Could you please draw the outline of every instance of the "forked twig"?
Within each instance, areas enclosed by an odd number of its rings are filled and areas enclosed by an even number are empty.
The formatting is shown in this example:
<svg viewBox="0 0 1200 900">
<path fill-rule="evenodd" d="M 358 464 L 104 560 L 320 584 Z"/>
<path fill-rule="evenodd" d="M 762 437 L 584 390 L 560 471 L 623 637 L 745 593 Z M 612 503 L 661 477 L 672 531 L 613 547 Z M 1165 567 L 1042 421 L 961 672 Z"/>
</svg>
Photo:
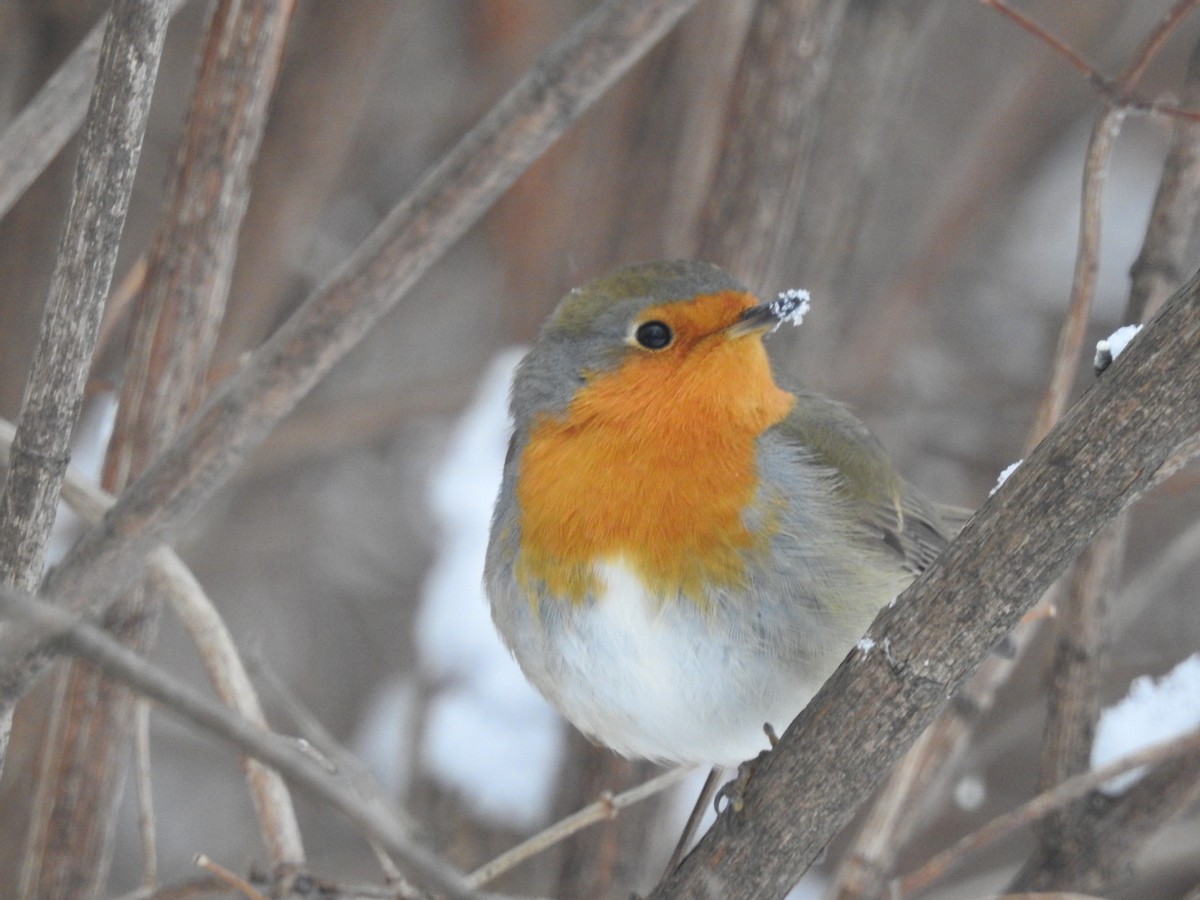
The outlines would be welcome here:
<svg viewBox="0 0 1200 900">
<path fill-rule="evenodd" d="M 483 886 L 511 869 L 590 825 L 612 818 L 621 810 L 662 792 L 683 780 L 694 768 L 685 766 L 670 770 L 619 794 L 606 796 L 568 816 L 512 848 L 474 871 L 467 876 L 467 883 L 474 887 Z"/>
<path fill-rule="evenodd" d="M 899 880 L 900 895 L 905 896 L 924 890 L 964 860 L 965 856 L 1080 799 L 1118 776 L 1142 767 L 1154 766 L 1200 752 L 1200 729 L 1194 729 L 1175 739 L 1162 742 L 1123 757 L 1108 764 L 1075 776 L 1036 796 L 1015 810 L 994 819 L 978 830 L 962 838 L 951 847 L 934 856 L 919 868 Z"/>
</svg>

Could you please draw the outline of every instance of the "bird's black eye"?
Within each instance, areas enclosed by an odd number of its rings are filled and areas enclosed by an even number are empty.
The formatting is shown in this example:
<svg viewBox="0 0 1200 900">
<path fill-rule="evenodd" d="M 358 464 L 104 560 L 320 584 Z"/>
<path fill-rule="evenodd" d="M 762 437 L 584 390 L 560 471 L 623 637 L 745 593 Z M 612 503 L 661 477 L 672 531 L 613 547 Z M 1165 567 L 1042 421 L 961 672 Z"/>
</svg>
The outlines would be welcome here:
<svg viewBox="0 0 1200 900">
<path fill-rule="evenodd" d="M 673 336 L 671 329 L 666 323 L 656 320 L 643 323 L 635 331 L 635 338 L 638 344 L 648 349 L 654 350 L 663 349 L 671 343 Z"/>
</svg>

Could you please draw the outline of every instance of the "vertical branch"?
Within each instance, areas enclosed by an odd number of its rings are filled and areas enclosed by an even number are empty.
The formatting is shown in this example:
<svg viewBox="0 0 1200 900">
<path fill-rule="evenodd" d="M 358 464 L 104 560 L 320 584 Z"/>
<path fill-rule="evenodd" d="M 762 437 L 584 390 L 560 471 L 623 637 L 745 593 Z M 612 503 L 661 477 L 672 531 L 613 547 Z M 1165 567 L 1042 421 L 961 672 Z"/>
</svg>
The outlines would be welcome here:
<svg viewBox="0 0 1200 900">
<path fill-rule="evenodd" d="M 1146 839 L 1187 805 L 1185 798 L 1195 793 L 1200 765 L 1184 760 L 1133 789 L 1115 805 L 1094 802 L 1090 797 L 1048 817 L 1037 829 L 1038 849 L 1015 879 L 1014 885 L 1030 890 L 1087 886 L 1104 893 L 1133 861 Z M 1043 748 L 1041 785 L 1046 789 L 1088 768 L 1099 710 L 1099 681 L 1103 666 L 1105 591 L 1115 582 L 1127 535 L 1124 516 L 1108 527 L 1073 567 L 1059 630 L 1059 643 L 1054 662 L 1050 711 Z M 1180 119 L 1176 123 L 1142 248 L 1131 270 L 1131 289 L 1123 319 L 1129 322 L 1141 321 L 1161 304 L 1181 272 L 1194 234 L 1200 197 L 1200 125 Z M 1185 104 L 1200 100 L 1200 43 L 1193 49 L 1183 93 Z M 1176 23 L 1187 2 L 1181 2 L 1166 21 Z M 1158 46 L 1163 38 L 1151 36 L 1145 46 Z M 1137 75 L 1144 67 L 1144 63 L 1128 68 Z M 1150 802 L 1138 802 L 1148 794 Z"/>
<path fill-rule="evenodd" d="M 0 581 L 28 591 L 40 582 L 46 545 L 69 452 L 70 435 L 82 404 L 83 390 L 105 296 L 110 283 L 140 151 L 166 23 L 166 4 L 152 0 L 117 0 L 100 53 L 100 73 L 92 95 L 71 200 L 14 443 L 11 465 L 0 500 Z"/>
<path fill-rule="evenodd" d="M 718 262 L 755 285 L 767 281 L 779 255 L 790 247 L 808 154 L 818 122 L 813 110 L 825 84 L 836 39 L 847 5 L 846 0 L 760 0 L 755 10 L 732 88 L 716 174 L 702 214 L 698 257 Z"/>
<path fill-rule="evenodd" d="M 1079 241 L 1068 309 L 1059 337 L 1050 375 L 1027 444 L 1028 450 L 1040 442 L 1062 415 L 1067 406 L 1080 358 L 1099 265 L 1103 189 L 1107 179 L 1109 160 L 1125 114 L 1122 108 L 1107 103 L 1094 122 L 1085 159 L 1080 217 Z"/>
<path fill-rule="evenodd" d="M 83 391 L 105 299 L 110 283 L 138 160 L 166 25 L 166 3 L 149 0 L 118 0 L 113 7 L 100 52 L 99 75 L 90 101 L 84 135 L 75 173 L 73 192 L 22 407 L 10 465 L 0 498 L 0 583 L 31 591 L 40 582 L 48 539 L 69 454 L 70 435 L 82 406 Z M 7 747 L 12 709 L 0 710 L 0 765 Z"/>
<path fill-rule="evenodd" d="M 1184 269 L 1188 246 L 1200 208 L 1200 123 L 1176 118 L 1161 179 L 1157 189 L 1145 240 L 1130 273 L 1132 285 L 1125 318 L 1129 322 L 1144 322 L 1157 311 L 1168 296 L 1186 278 Z M 1184 106 L 1192 107 L 1200 102 L 1200 43 L 1190 55 L 1182 101 Z"/>
<path fill-rule="evenodd" d="M 250 167 L 257 153 L 293 7 L 292 0 L 225 0 L 214 9 L 166 203 L 165 216 L 149 255 L 143 288 L 138 297 L 128 365 L 103 475 L 104 486 L 113 494 L 144 469 L 199 403 L 226 299 L 240 225 L 246 208 Z M 102 887 L 109 861 L 113 820 L 134 723 L 136 698 L 126 687 L 112 682 L 94 668 L 72 662 L 62 674 L 67 683 L 62 711 L 45 737 L 45 770 L 38 786 L 23 879 L 28 896 L 56 896 L 73 891 L 94 892 Z M 157 634 L 161 581 L 149 577 L 144 586 L 121 597 L 105 618 L 110 631 L 140 653 L 147 651 Z M 273 865 L 297 865 L 303 861 L 303 848 L 287 794 L 285 815 L 270 812 L 266 838 Z"/>
</svg>

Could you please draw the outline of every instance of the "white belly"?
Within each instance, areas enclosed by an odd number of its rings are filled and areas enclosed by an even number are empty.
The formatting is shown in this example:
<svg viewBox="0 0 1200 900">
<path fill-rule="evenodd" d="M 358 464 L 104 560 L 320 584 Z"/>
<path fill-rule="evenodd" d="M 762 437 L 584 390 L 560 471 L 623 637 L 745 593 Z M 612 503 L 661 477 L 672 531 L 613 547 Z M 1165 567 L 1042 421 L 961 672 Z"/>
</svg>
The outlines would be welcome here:
<svg viewBox="0 0 1200 900">
<path fill-rule="evenodd" d="M 549 638 L 545 673 L 551 682 L 539 686 L 578 728 L 622 754 L 666 761 L 735 765 L 769 747 L 762 727 L 768 722 L 780 733 L 811 697 L 812 687 L 803 683 L 730 616 L 707 617 L 691 602 L 677 600 L 665 605 L 648 596 L 633 573 L 621 563 L 610 563 L 597 569 L 607 586 L 596 602 L 573 610 Z"/>
</svg>

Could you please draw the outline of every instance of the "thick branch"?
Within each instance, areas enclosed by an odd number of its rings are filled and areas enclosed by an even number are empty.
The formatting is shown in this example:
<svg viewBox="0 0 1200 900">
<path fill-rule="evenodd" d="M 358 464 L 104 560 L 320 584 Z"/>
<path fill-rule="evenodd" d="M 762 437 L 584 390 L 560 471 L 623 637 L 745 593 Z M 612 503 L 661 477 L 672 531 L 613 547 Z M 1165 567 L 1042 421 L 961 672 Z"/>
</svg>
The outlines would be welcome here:
<svg viewBox="0 0 1200 900">
<path fill-rule="evenodd" d="M 115 495 L 151 461 L 200 401 L 226 299 L 240 225 L 246 207 L 250 169 L 259 147 L 292 7 L 291 0 L 226 0 L 214 7 L 167 195 L 165 212 L 148 257 L 147 273 L 139 295 L 117 419 L 105 462 L 104 485 Z M 25 896 L 92 894 L 106 881 L 117 804 L 133 728 L 136 696 L 92 667 L 73 663 L 60 673 L 66 688 L 58 695 L 43 746 L 43 760 L 24 859 Z M 304 862 L 303 846 L 290 799 L 281 782 L 250 762 L 247 773 L 271 865 L 293 867 Z M 141 587 L 127 592 L 112 606 L 106 620 L 109 631 L 137 652 L 146 653 L 156 640 L 161 592 L 171 581 L 149 576 Z"/>
<path fill-rule="evenodd" d="M 749 280 L 761 283 L 769 277 L 779 253 L 791 251 L 804 174 L 819 120 L 815 102 L 824 90 L 847 0 L 760 0 L 756 7 L 731 92 L 718 169 L 702 215 L 699 258 L 716 261 Z"/>
<path fill-rule="evenodd" d="M 1172 451 L 1200 429 L 1200 398 L 1193 386 L 1200 373 L 1200 278 L 1189 282 L 965 528 L 960 536 L 893 607 L 884 610 L 868 632 L 875 645 L 869 652 L 854 650 L 785 734 L 749 784 L 742 813 L 725 812 L 672 878 L 653 894 L 659 898 L 712 894 L 733 898 L 780 896 L 786 892 L 954 692 L 1099 529 L 1142 492 Z"/>
<path fill-rule="evenodd" d="M 12 461 L 0 500 L 0 581 L 31 591 L 41 580 L 45 550 L 69 453 L 70 436 L 81 407 L 83 392 L 104 300 L 110 283 L 140 150 L 166 24 L 166 4 L 149 0 L 119 0 L 114 5 L 100 55 L 100 73 L 91 100 L 71 200 L 14 442 Z"/>
</svg>

